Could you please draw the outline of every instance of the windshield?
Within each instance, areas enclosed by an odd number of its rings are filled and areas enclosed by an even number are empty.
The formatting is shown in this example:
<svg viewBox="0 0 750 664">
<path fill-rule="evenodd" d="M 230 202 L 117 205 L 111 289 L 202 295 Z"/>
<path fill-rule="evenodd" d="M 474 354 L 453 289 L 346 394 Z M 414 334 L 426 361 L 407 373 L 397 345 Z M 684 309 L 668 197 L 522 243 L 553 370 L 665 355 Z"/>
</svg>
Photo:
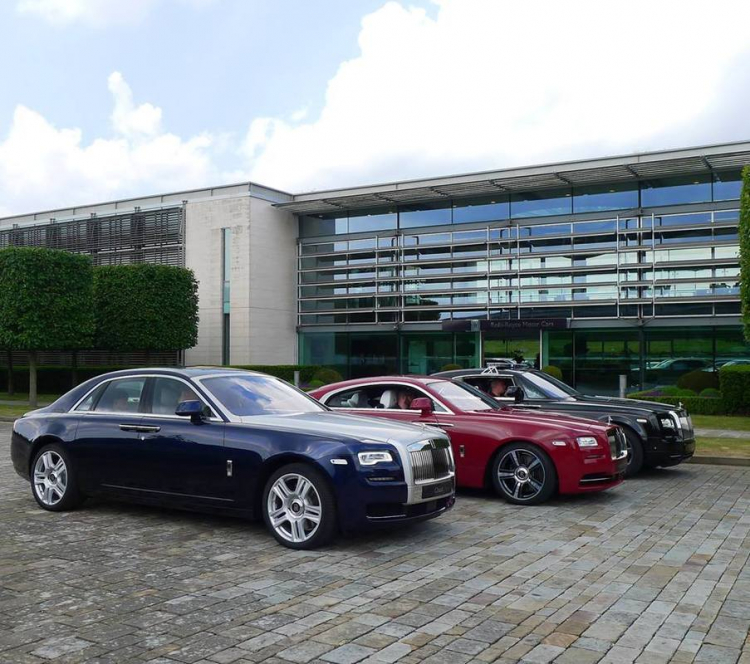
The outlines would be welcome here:
<svg viewBox="0 0 750 664">
<path fill-rule="evenodd" d="M 239 417 L 263 415 L 285 415 L 326 411 L 325 407 L 286 383 L 273 377 L 247 374 L 238 374 L 204 379 L 200 381 L 230 413 Z"/>
<path fill-rule="evenodd" d="M 536 388 L 544 393 L 548 398 L 561 399 L 568 398 L 580 394 L 576 390 L 559 380 L 551 376 L 535 372 L 527 372 L 523 374 L 525 380 L 529 382 Z"/>
<path fill-rule="evenodd" d="M 448 381 L 433 382 L 429 385 L 431 389 L 450 405 L 461 411 L 471 411 L 496 410 L 501 407 L 496 401 L 479 390 L 467 384 Z"/>
</svg>

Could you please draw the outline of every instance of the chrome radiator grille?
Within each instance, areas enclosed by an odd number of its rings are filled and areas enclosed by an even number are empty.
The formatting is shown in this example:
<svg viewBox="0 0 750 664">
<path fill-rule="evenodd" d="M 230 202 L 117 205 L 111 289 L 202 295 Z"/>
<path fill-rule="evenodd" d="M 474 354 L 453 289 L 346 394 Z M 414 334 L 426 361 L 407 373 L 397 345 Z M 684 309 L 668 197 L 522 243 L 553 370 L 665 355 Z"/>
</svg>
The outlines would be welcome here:
<svg viewBox="0 0 750 664">
<path fill-rule="evenodd" d="M 609 432 L 608 439 L 610 447 L 611 457 L 613 459 L 619 458 L 626 450 L 626 443 L 624 434 L 620 428 Z"/>
<path fill-rule="evenodd" d="M 424 482 L 449 477 L 453 468 L 451 451 L 444 441 L 437 440 L 434 448 L 432 442 L 426 443 L 422 446 L 422 449 L 410 451 L 410 459 L 415 482 Z"/>
</svg>

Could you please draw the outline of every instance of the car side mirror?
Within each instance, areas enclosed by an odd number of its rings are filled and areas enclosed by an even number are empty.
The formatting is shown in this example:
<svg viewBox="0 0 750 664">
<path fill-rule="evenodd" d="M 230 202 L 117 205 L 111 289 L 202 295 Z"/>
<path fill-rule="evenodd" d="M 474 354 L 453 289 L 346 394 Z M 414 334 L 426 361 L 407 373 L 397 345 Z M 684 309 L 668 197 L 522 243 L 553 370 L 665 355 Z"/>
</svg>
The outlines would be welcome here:
<svg viewBox="0 0 750 664">
<path fill-rule="evenodd" d="M 180 402 L 175 410 L 175 414 L 182 417 L 189 417 L 194 424 L 202 423 L 205 419 L 204 407 L 201 401 L 197 400 L 189 400 Z"/>
<path fill-rule="evenodd" d="M 513 398 L 516 403 L 519 403 L 523 401 L 525 396 L 523 388 L 519 386 L 510 386 L 506 389 L 505 396 L 509 398 Z"/>
<path fill-rule="evenodd" d="M 433 412 L 433 407 L 432 400 L 426 397 L 419 397 L 412 400 L 410 408 L 414 410 L 420 410 L 422 416 L 430 416 Z"/>
</svg>

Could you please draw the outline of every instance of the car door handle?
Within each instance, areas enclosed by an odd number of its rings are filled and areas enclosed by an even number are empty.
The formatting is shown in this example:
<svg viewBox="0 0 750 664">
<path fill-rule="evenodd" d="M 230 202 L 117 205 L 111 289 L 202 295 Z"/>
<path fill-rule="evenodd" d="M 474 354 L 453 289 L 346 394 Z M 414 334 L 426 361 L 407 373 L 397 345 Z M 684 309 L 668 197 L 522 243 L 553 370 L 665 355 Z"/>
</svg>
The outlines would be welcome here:
<svg viewBox="0 0 750 664">
<path fill-rule="evenodd" d="M 125 431 L 137 431 L 139 430 L 138 425 L 126 424 L 119 424 L 119 426 L 120 430 Z"/>
<path fill-rule="evenodd" d="M 160 431 L 160 426 L 144 425 L 138 425 L 135 429 L 136 431 L 146 433 L 154 433 Z"/>
<path fill-rule="evenodd" d="M 451 428 L 455 427 L 455 424 L 443 423 L 438 423 L 437 426 L 441 428 Z"/>
</svg>

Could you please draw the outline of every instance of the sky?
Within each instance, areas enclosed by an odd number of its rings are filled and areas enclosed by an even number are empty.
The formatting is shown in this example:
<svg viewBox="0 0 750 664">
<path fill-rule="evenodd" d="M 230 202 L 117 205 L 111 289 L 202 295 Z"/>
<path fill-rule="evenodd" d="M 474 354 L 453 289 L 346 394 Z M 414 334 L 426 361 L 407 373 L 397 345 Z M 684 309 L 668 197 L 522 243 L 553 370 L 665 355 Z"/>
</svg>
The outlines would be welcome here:
<svg viewBox="0 0 750 664">
<path fill-rule="evenodd" d="M 0 216 L 247 180 L 295 193 L 410 178 L 436 176 L 547 162 L 750 139 L 750 2 L 743 0 L 499 0 L 99 0 L 0 0 Z"/>
</svg>

